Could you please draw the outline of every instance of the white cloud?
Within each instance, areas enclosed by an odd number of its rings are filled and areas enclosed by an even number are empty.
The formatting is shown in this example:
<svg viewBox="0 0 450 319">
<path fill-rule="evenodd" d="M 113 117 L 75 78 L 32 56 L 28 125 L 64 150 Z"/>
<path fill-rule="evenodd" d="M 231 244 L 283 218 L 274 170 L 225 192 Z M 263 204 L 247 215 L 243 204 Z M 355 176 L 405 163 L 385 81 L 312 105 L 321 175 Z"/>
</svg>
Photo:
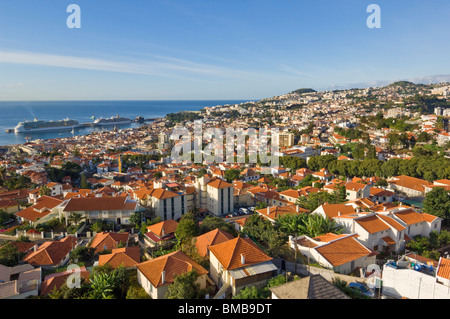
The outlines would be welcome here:
<svg viewBox="0 0 450 319">
<path fill-rule="evenodd" d="M 220 77 L 234 77 L 246 75 L 250 75 L 250 73 L 244 71 L 196 63 L 184 60 L 167 57 L 158 57 L 164 59 L 169 62 L 157 61 L 136 61 L 132 62 L 126 61 L 118 61 L 94 58 L 51 54 L 34 52 L 12 51 L 0 51 L 0 63 L 37 65 L 44 66 L 67 68 L 124 73 L 148 75 L 193 80 L 192 75 L 198 75 Z"/>
</svg>

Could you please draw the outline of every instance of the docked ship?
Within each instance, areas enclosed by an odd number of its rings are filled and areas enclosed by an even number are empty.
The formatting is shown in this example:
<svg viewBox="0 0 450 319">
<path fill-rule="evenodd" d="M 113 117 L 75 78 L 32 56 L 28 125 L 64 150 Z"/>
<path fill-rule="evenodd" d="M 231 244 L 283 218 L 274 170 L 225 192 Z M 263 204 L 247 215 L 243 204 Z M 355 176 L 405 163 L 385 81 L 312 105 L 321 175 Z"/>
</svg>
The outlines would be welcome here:
<svg viewBox="0 0 450 319">
<path fill-rule="evenodd" d="M 72 130 L 80 126 L 79 122 L 75 120 L 71 120 L 67 118 L 63 120 L 57 121 L 42 121 L 36 118 L 32 121 L 25 121 L 21 122 L 14 128 L 14 132 L 17 133 L 38 132 L 59 131 L 68 130 Z"/>
<path fill-rule="evenodd" d="M 105 118 L 101 118 L 94 120 L 93 124 L 96 126 L 102 126 L 119 125 L 130 124 L 132 121 L 129 119 L 118 116 L 116 117 L 112 117 L 107 119 Z"/>
</svg>

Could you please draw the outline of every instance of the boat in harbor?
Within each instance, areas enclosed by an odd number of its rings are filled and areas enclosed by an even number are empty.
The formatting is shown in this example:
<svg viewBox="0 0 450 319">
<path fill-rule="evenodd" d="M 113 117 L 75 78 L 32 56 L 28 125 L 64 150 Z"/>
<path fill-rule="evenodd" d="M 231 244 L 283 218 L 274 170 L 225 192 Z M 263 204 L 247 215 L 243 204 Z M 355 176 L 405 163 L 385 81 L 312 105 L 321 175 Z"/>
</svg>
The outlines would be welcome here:
<svg viewBox="0 0 450 319">
<path fill-rule="evenodd" d="M 14 133 L 40 132 L 59 131 L 68 130 L 72 130 L 75 128 L 80 126 L 79 121 L 73 120 L 67 118 L 63 120 L 57 121 L 44 121 L 34 118 L 34 121 L 26 121 L 20 122 L 14 129 Z"/>
<path fill-rule="evenodd" d="M 122 117 L 118 116 L 109 118 L 99 118 L 95 120 L 94 120 L 93 124 L 96 126 L 105 126 L 120 125 L 129 124 L 132 122 L 131 119 Z"/>
</svg>

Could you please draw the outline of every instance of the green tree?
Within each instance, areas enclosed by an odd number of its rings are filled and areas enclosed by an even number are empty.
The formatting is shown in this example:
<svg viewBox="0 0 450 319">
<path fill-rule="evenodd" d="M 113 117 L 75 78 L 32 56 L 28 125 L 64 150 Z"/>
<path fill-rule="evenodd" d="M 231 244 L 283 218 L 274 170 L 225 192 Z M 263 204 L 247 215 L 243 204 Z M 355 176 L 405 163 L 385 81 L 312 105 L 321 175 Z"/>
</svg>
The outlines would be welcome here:
<svg viewBox="0 0 450 319">
<path fill-rule="evenodd" d="M 226 171 L 224 176 L 226 180 L 230 183 L 234 180 L 235 180 L 239 179 L 240 175 L 240 171 L 236 169 L 231 169 Z"/>
<path fill-rule="evenodd" d="M 16 266 L 20 261 L 23 258 L 24 254 L 19 251 L 16 246 L 15 246 L 9 242 L 0 247 L 0 264 L 10 267 Z"/>
<path fill-rule="evenodd" d="M 9 221 L 12 217 L 11 214 L 9 214 L 5 212 L 2 210 L 0 210 L 0 226 L 3 226 L 4 228 L 5 223 Z"/>
<path fill-rule="evenodd" d="M 267 208 L 267 204 L 265 202 L 261 201 L 260 202 L 259 201 L 255 207 L 255 210 L 259 210 L 262 209 Z"/>
<path fill-rule="evenodd" d="M 305 159 L 299 157 L 293 156 L 283 156 L 279 158 L 280 165 L 286 168 L 290 168 L 294 173 L 297 169 L 308 167 Z"/>
<path fill-rule="evenodd" d="M 110 272 L 103 272 L 97 273 L 92 275 L 90 279 L 90 283 L 94 299 L 114 299 L 114 291 L 117 287 L 119 283 L 117 273 L 115 269 L 114 271 Z"/>
<path fill-rule="evenodd" d="M 419 134 L 417 138 L 417 142 L 427 142 L 431 140 L 431 136 L 426 132 L 423 132 L 419 133 Z"/>
<path fill-rule="evenodd" d="M 80 187 L 83 189 L 89 189 L 90 187 L 89 182 L 88 184 L 87 179 L 84 173 L 81 174 Z"/>
<path fill-rule="evenodd" d="M 183 216 L 180 221 L 175 232 L 175 235 L 181 244 L 182 243 L 188 242 L 192 240 L 192 238 L 198 236 L 200 233 L 200 229 L 197 217 L 195 215 L 193 212 L 188 212 L 187 214 L 183 215 Z"/>
<path fill-rule="evenodd" d="M 336 221 L 332 219 L 326 218 L 318 214 L 308 214 L 305 219 L 303 219 L 304 226 L 303 229 L 303 234 L 313 238 L 329 233 L 339 234 L 344 231 L 344 227 L 336 223 Z"/>
<path fill-rule="evenodd" d="M 105 230 L 106 226 L 104 221 L 97 221 L 93 223 L 90 226 L 91 231 L 97 233 L 101 232 Z"/>
<path fill-rule="evenodd" d="M 337 202 L 337 198 L 335 194 L 332 194 L 325 191 L 325 192 L 321 191 L 323 192 L 312 193 L 307 196 L 301 196 L 297 199 L 296 204 L 297 205 L 308 210 L 312 212 L 318 208 L 320 206 L 325 203 L 335 203 Z"/>
<path fill-rule="evenodd" d="M 431 191 L 427 193 L 425 198 L 423 202 L 425 212 L 438 217 L 442 218 L 444 223 L 448 224 L 450 216 L 450 192 L 445 189 L 446 188 L 440 187 L 434 187 Z"/>
<path fill-rule="evenodd" d="M 39 191 L 39 195 L 42 196 L 50 196 L 51 194 L 51 190 L 45 185 L 41 187 Z"/>
<path fill-rule="evenodd" d="M 203 291 L 200 289 L 200 285 L 196 283 L 198 277 L 198 273 L 194 270 L 193 270 L 186 273 L 175 276 L 173 284 L 170 285 L 167 292 L 165 296 L 166 299 L 201 299 L 204 295 Z"/>
<path fill-rule="evenodd" d="M 254 286 L 249 286 L 251 287 L 246 287 L 240 290 L 238 294 L 231 298 L 234 299 L 263 299 L 263 297 L 261 295 L 259 290 Z"/>
<path fill-rule="evenodd" d="M 336 198 L 336 203 L 342 203 L 347 201 L 347 197 L 345 185 L 343 184 L 339 186 L 338 186 L 336 190 L 333 192 L 335 192 L 334 194 Z"/>
<path fill-rule="evenodd" d="M 246 234 L 254 239 L 259 243 L 273 251 L 275 251 L 281 247 L 286 241 L 286 236 L 282 233 L 275 229 L 273 224 L 269 221 L 258 214 L 252 214 L 247 220 L 245 224 L 243 229 L 243 233 Z"/>
<path fill-rule="evenodd" d="M 78 288 L 69 288 L 65 282 L 59 289 L 55 287 L 51 293 L 48 295 L 49 299 L 92 299 L 91 292 L 91 286 L 82 278 L 81 286 Z"/>
<path fill-rule="evenodd" d="M 95 253 L 95 248 L 83 246 L 77 246 L 71 253 L 71 259 L 74 260 L 78 260 L 78 262 L 88 262 L 92 260 L 93 260 Z"/>
<path fill-rule="evenodd" d="M 74 223 L 76 226 L 84 218 L 82 214 L 78 212 L 73 212 L 69 215 L 68 220 L 68 222 Z"/>
<path fill-rule="evenodd" d="M 304 221 L 307 216 L 306 214 L 285 214 L 278 216 L 275 220 L 275 228 L 289 235 L 293 236 L 295 241 L 294 246 L 294 274 L 298 273 L 297 272 L 297 242 L 296 240 L 299 234 L 304 232 Z"/>
<path fill-rule="evenodd" d="M 238 235 L 237 234 L 234 228 L 231 223 L 226 222 L 223 218 L 208 215 L 202 222 L 200 226 L 200 233 L 203 234 L 210 231 L 217 229 L 219 229 L 223 231 L 225 231 L 234 235 Z"/>
<path fill-rule="evenodd" d="M 151 298 L 147 292 L 139 285 L 131 285 L 127 291 L 127 294 L 125 299 L 151 299 Z"/>
<path fill-rule="evenodd" d="M 129 219 L 130 223 L 136 228 L 138 228 L 141 223 L 143 222 L 144 212 L 140 211 L 135 211 L 137 212 L 132 213 Z"/>
</svg>

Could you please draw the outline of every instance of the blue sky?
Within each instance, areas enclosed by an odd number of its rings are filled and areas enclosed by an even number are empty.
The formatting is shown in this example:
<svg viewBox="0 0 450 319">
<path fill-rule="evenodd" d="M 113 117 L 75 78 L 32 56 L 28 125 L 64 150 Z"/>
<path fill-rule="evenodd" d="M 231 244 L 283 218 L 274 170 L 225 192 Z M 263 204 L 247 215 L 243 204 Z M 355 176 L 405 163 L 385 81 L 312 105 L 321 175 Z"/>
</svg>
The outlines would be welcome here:
<svg viewBox="0 0 450 319">
<path fill-rule="evenodd" d="M 303 87 L 311 87 L 317 90 L 386 84 L 398 80 L 413 80 L 417 82 L 450 81 L 450 40 L 450 2 L 446 0 L 423 1 L 305 0 L 224 0 L 135 0 L 131 1 L 69 0 L 28 0 L 14 1 L 0 0 L 0 100 L 78 100 L 103 99 L 259 99 L 285 93 Z M 68 4 L 77 3 L 81 9 L 81 29 L 69 29 L 66 24 Z M 381 9 L 381 29 L 369 29 L 366 24 L 368 4 L 377 3 Z"/>
</svg>

